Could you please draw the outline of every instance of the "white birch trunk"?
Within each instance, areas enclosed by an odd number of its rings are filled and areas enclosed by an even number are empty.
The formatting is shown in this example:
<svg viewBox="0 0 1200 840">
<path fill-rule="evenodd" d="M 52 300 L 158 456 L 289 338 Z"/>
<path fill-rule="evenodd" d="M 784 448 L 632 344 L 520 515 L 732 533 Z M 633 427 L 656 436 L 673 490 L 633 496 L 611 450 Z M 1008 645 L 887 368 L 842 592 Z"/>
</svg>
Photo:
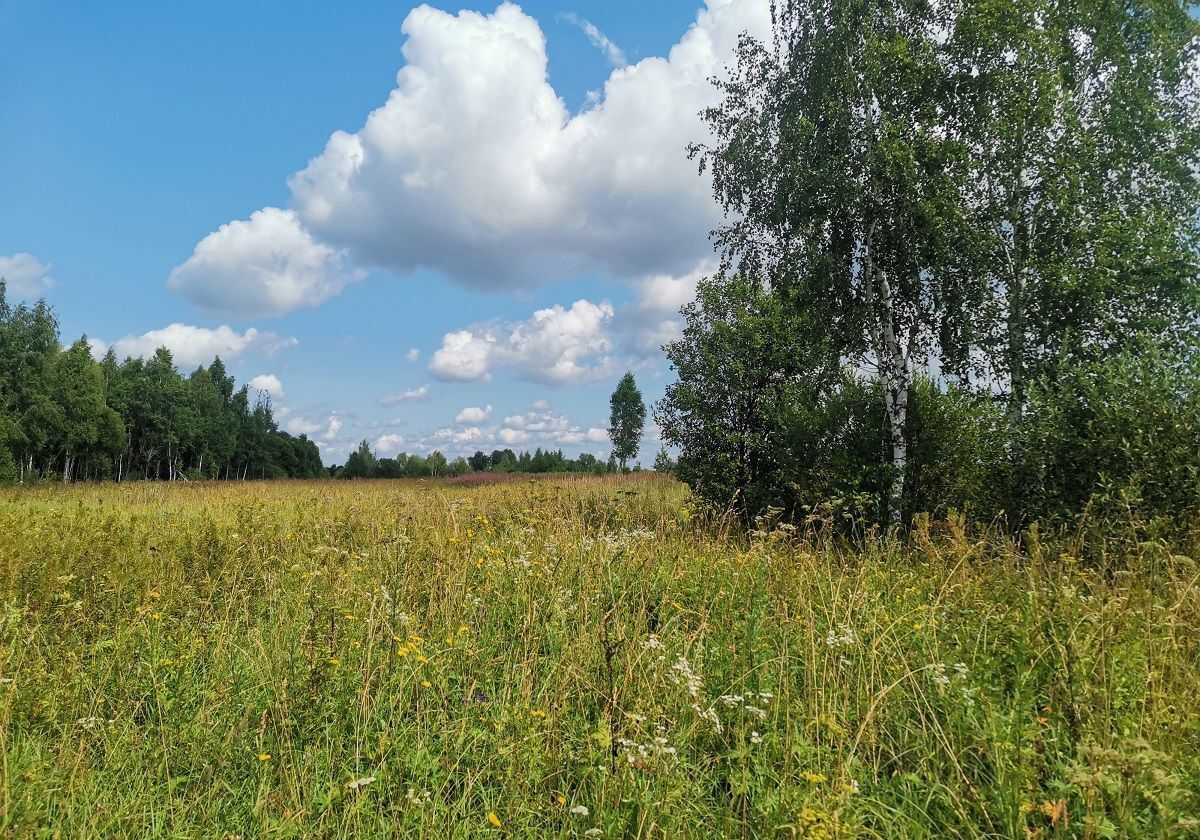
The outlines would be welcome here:
<svg viewBox="0 0 1200 840">
<path fill-rule="evenodd" d="M 878 320 L 877 349 L 878 363 L 884 396 L 891 456 L 891 470 L 888 506 L 889 525 L 894 529 L 902 525 L 902 503 L 907 467 L 908 448 L 907 431 L 907 407 L 911 375 L 908 356 L 901 343 L 901 338 L 896 328 L 897 316 L 895 302 L 887 272 L 877 266 L 873 248 L 873 239 L 876 225 L 873 221 L 867 233 L 865 260 L 866 294 L 868 307 Z"/>
<path fill-rule="evenodd" d="M 880 270 L 877 274 L 879 280 L 882 327 L 882 350 L 881 369 L 892 456 L 892 472 L 889 496 L 889 519 L 892 527 L 901 526 L 902 500 L 906 475 L 908 442 L 906 432 L 907 408 L 910 380 L 909 361 L 902 347 L 895 326 L 895 308 L 887 273 Z"/>
</svg>

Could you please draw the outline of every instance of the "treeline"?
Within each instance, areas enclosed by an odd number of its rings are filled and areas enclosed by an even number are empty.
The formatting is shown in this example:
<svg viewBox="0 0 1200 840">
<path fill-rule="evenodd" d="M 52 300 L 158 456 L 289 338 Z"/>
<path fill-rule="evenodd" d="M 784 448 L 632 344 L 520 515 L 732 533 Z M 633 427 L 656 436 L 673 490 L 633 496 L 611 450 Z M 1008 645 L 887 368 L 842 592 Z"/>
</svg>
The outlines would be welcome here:
<svg viewBox="0 0 1200 840">
<path fill-rule="evenodd" d="M 413 454 L 401 453 L 394 457 L 378 457 L 371 449 L 369 442 L 364 440 L 348 458 L 345 465 L 330 468 L 330 475 L 340 478 L 385 478 L 457 477 L 471 473 L 588 473 L 600 475 L 621 470 L 614 455 L 606 462 L 589 453 L 584 453 L 574 459 L 566 457 L 561 450 L 544 450 L 539 447 L 533 452 L 524 451 L 518 454 L 511 449 L 494 450 L 490 455 L 479 450 L 469 457 L 460 457 L 450 461 L 438 450 L 424 457 Z"/>
<path fill-rule="evenodd" d="M 777 5 L 771 41 L 741 40 L 732 79 L 719 85 L 722 100 L 704 113 L 715 140 L 694 149 L 731 221 L 715 234 L 722 267 L 684 311 L 684 337 L 665 348 L 678 377 L 655 410 L 665 440 L 680 451 L 677 474 L 705 498 L 750 520 L 767 511 L 796 520 L 815 515 L 840 524 L 902 526 L 918 514 L 963 511 L 1020 525 L 1037 519 L 1065 522 L 1099 514 L 1194 527 L 1200 520 L 1200 84 L 1200 26 L 1184 4 L 1155 0 L 1004 3 L 970 0 L 934 4 L 885 0 L 786 0 Z"/>
<path fill-rule="evenodd" d="M 58 321 L 46 303 L 11 306 L 7 301 L 5 283 L 0 278 L 0 483 L 57 478 L 64 480 L 111 480 L 250 479 L 323 476 L 325 472 L 316 445 L 304 436 L 294 437 L 278 429 L 267 394 L 251 394 L 247 385 L 237 386 L 219 358 L 184 377 L 176 368 L 169 351 L 161 347 L 151 358 L 118 360 L 111 349 L 97 362 L 83 337 L 65 349 L 60 343 Z"/>
</svg>

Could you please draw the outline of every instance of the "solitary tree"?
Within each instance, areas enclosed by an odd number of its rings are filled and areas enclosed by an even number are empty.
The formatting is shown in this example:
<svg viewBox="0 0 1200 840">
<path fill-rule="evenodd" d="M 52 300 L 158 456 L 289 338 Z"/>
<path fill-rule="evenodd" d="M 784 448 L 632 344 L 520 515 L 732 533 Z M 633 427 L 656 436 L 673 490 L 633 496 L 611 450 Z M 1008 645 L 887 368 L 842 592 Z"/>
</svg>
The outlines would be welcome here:
<svg viewBox="0 0 1200 840">
<path fill-rule="evenodd" d="M 619 461 L 621 469 L 625 469 L 629 460 L 637 455 L 644 426 L 646 410 L 642 397 L 632 373 L 627 371 L 618 384 L 610 399 L 611 409 L 609 435 L 613 445 L 613 456 Z"/>
</svg>

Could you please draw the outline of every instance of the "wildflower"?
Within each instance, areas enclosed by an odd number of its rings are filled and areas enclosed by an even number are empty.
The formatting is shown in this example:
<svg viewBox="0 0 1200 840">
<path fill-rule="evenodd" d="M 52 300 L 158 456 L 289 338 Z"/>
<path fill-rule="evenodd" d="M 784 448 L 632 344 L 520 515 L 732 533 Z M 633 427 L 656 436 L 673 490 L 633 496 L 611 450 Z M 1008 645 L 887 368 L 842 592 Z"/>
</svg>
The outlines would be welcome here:
<svg viewBox="0 0 1200 840">
<path fill-rule="evenodd" d="M 500 818 L 493 812 L 489 811 L 487 815 L 487 821 L 493 826 L 498 828 L 502 825 Z"/>
<path fill-rule="evenodd" d="M 718 733 L 724 731 L 715 707 L 711 706 L 706 709 L 702 709 L 698 704 L 694 704 L 692 708 L 702 720 L 708 721 Z"/>
<path fill-rule="evenodd" d="M 598 828 L 592 828 L 583 832 L 585 837 L 598 837 L 602 836 L 602 830 Z"/>
<path fill-rule="evenodd" d="M 808 771 L 804 771 L 799 775 L 807 781 L 813 784 L 820 784 L 825 782 L 827 778 L 824 774 Z"/>
<path fill-rule="evenodd" d="M 837 628 L 830 628 L 827 633 L 826 638 L 826 643 L 828 647 L 846 646 L 853 646 L 856 642 L 856 637 L 854 629 L 845 624 L 839 624 Z"/>
<path fill-rule="evenodd" d="M 671 666 L 671 670 L 676 673 L 670 675 L 671 680 L 677 684 L 685 684 L 688 692 L 693 698 L 697 697 L 703 685 L 703 681 L 699 675 L 695 673 L 686 658 L 681 655 L 676 662 Z"/>
<path fill-rule="evenodd" d="M 641 641 L 641 646 L 643 650 L 652 651 L 660 651 L 665 650 L 665 646 L 657 636 L 652 634 Z"/>
<path fill-rule="evenodd" d="M 431 682 L 428 680 L 424 680 L 420 683 L 423 687 L 427 688 L 431 687 Z"/>
<path fill-rule="evenodd" d="M 556 798 L 557 804 L 561 805 L 565 804 L 567 800 L 564 796 L 560 794 Z"/>
<path fill-rule="evenodd" d="M 575 815 L 584 816 L 588 816 L 589 810 L 586 806 L 582 805 L 576 805 L 570 809 L 570 813 Z"/>
<path fill-rule="evenodd" d="M 406 798 L 411 805 L 422 806 L 428 804 L 432 801 L 432 796 L 428 790 L 416 791 L 413 787 L 409 787 L 406 794 Z"/>
<path fill-rule="evenodd" d="M 271 754 L 265 753 L 261 753 L 257 755 L 259 761 L 264 763 L 270 761 L 272 757 Z"/>
<path fill-rule="evenodd" d="M 763 740 L 761 734 L 757 731 L 752 731 L 749 737 L 751 744 L 761 744 Z"/>
<path fill-rule="evenodd" d="M 542 710 L 532 710 L 529 715 L 534 718 L 546 718 L 546 712 Z"/>
<path fill-rule="evenodd" d="M 347 789 L 354 791 L 362 789 L 376 781 L 376 777 L 371 776 L 356 779 L 346 784 Z"/>
<path fill-rule="evenodd" d="M 340 664 L 340 660 L 336 658 L 330 658 L 327 660 L 329 665 L 336 667 Z"/>
</svg>

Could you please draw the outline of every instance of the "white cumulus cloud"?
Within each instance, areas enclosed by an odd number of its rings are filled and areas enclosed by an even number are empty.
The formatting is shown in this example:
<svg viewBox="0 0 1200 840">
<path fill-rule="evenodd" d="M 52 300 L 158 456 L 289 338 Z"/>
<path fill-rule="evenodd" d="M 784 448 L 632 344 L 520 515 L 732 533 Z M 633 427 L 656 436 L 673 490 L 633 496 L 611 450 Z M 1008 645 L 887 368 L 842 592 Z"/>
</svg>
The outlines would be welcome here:
<svg viewBox="0 0 1200 840">
<path fill-rule="evenodd" d="M 320 302 L 360 275 L 346 266 L 345 258 L 403 275 L 425 267 L 473 288 L 510 288 L 593 270 L 624 280 L 657 274 L 682 275 L 712 252 L 707 233 L 722 220 L 707 177 L 700 177 L 684 150 L 709 134 L 698 113 L 720 97 L 710 80 L 732 62 L 739 33 L 770 34 L 768 0 L 709 0 L 669 54 L 615 67 L 587 110 L 573 114 L 549 83 L 546 41 L 538 22 L 508 1 L 489 14 L 466 10 L 454 15 L 421 4 L 404 21 L 403 63 L 389 97 L 355 130 L 333 132 L 322 151 L 289 179 L 292 210 L 268 208 L 211 234 L 172 275 L 170 285 L 215 312 L 278 313 Z M 595 26 L 576 20 L 617 66 L 625 57 Z M 451 378 L 480 379 L 468 365 L 445 368 Z"/>
<path fill-rule="evenodd" d="M 171 352 L 174 362 L 183 369 L 209 363 L 217 355 L 227 360 L 238 356 L 254 347 L 271 356 L 282 349 L 299 344 L 295 338 L 281 338 L 277 334 L 250 328 L 240 333 L 226 324 L 212 329 L 179 323 L 173 323 L 163 328 L 149 331 L 140 335 L 128 335 L 110 343 L 95 338 L 89 342 L 95 355 L 100 356 L 111 347 L 118 358 L 133 357 L 147 358 L 153 355 L 159 347 L 165 347 Z"/>
<path fill-rule="evenodd" d="M 249 220 L 229 222 L 200 241 L 191 257 L 171 271 L 167 286 L 210 312 L 233 317 L 249 317 L 280 314 L 301 308 L 315 306 L 341 291 L 344 286 L 365 276 L 365 272 L 351 267 L 344 253 L 314 239 L 301 225 L 294 211 L 268 207 L 251 214 Z"/>
<path fill-rule="evenodd" d="M 253 377 L 249 383 L 251 393 L 262 391 L 266 392 L 276 399 L 282 398 L 286 396 L 283 386 L 278 377 L 273 374 L 264 374 Z"/>
<path fill-rule="evenodd" d="M 409 349 L 405 354 L 405 362 L 414 363 L 419 359 L 420 355 L 419 349 L 414 347 Z"/>
<path fill-rule="evenodd" d="M 378 453 L 385 455 L 390 455 L 398 452 L 405 442 L 404 436 L 397 434 L 386 434 L 379 437 L 376 441 L 375 448 Z"/>
<path fill-rule="evenodd" d="M 488 322 L 445 334 L 441 347 L 432 356 L 427 370 L 435 377 L 447 381 L 488 381 L 494 368 L 510 369 L 518 378 L 554 386 L 581 385 L 609 375 L 614 365 L 608 354 L 614 345 L 607 332 L 614 312 L 611 304 L 578 300 L 569 309 L 559 305 L 535 311 L 528 320 L 514 323 Z"/>
<path fill-rule="evenodd" d="M 29 253 L 22 252 L 7 256 L 0 255 L 0 278 L 6 281 L 8 295 L 15 300 L 31 299 L 41 296 L 54 285 L 54 280 L 48 275 L 51 265 L 43 262 Z"/>
<path fill-rule="evenodd" d="M 460 424 L 477 424 L 487 421 L 490 417 L 492 410 L 492 406 L 488 405 L 484 408 L 470 406 L 463 408 L 455 417 L 454 422 Z"/>
</svg>

